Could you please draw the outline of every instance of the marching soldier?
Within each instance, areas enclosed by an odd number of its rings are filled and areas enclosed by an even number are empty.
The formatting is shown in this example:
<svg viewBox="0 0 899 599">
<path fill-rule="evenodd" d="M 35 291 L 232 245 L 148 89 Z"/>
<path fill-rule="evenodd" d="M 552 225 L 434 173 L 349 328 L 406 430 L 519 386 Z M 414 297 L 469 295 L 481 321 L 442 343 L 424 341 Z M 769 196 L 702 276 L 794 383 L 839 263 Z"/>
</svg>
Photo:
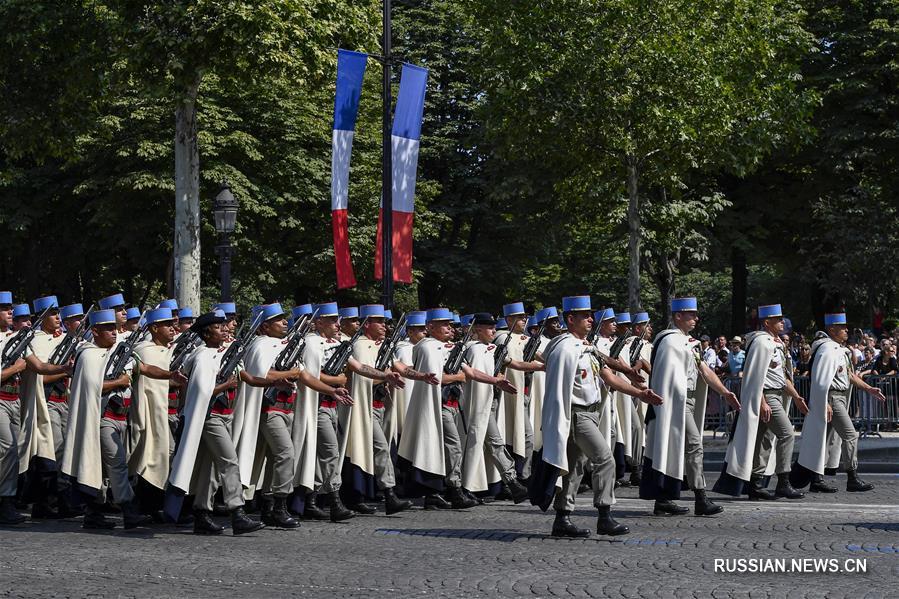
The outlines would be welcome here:
<svg viewBox="0 0 899 599">
<path fill-rule="evenodd" d="M 657 406 L 663 400 L 650 389 L 638 389 L 617 376 L 597 359 L 597 351 L 586 339 L 593 326 L 590 296 L 563 297 L 563 313 L 569 332 L 552 339 L 544 353 L 547 386 L 542 413 L 543 445 L 540 462 L 535 464 L 529 491 L 532 503 L 545 511 L 552 503 L 557 511 L 551 535 L 563 537 L 587 537 L 591 531 L 576 527 L 569 519 L 575 505 L 576 494 L 587 462 L 592 464 L 592 485 L 594 493 L 594 506 L 598 509 L 597 533 L 615 536 L 629 533 L 628 527 L 617 522 L 611 516 L 611 507 L 614 503 L 615 464 L 610 445 L 600 426 L 601 383 Z M 563 487 L 557 492 L 556 482 L 561 474 Z"/>
<path fill-rule="evenodd" d="M 353 406 L 341 407 L 343 428 L 346 432 L 343 439 L 346 462 L 343 474 L 346 482 L 341 488 L 350 507 L 358 505 L 366 498 L 373 498 L 375 483 L 384 496 L 387 515 L 408 509 L 413 503 L 397 498 L 394 488 L 396 481 L 389 445 L 384 430 L 385 400 L 389 395 L 391 387 L 399 391 L 405 386 L 402 377 L 436 386 L 439 381 L 434 373 L 419 373 L 396 359 L 394 351 L 390 359 L 387 382 L 374 386 L 370 377 L 351 375 L 351 390 L 354 401 Z M 386 338 L 385 311 L 381 304 L 363 305 L 359 310 L 359 317 L 366 320 L 363 336 L 354 344 L 353 358 L 363 365 L 375 368 L 380 349 Z"/>
<path fill-rule="evenodd" d="M 638 312 L 633 317 L 633 335 L 630 341 L 626 346 L 630 366 L 634 368 L 640 376 L 648 380 L 651 370 L 650 364 L 652 349 L 652 344 L 649 340 L 652 335 L 652 328 L 648 312 Z M 632 442 L 631 455 L 631 474 L 629 482 L 633 486 L 639 486 L 641 479 L 642 466 L 645 443 L 645 418 L 648 404 L 632 399 L 633 409 L 631 417 L 631 438 Z"/>
<path fill-rule="evenodd" d="M 359 311 L 358 307 L 345 307 L 339 309 L 339 323 L 341 336 L 340 337 L 341 341 L 348 339 L 353 336 L 360 326 Z"/>
<path fill-rule="evenodd" d="M 462 399 L 467 422 L 462 467 L 462 486 L 470 492 L 487 492 L 489 485 L 502 481 L 516 504 L 527 499 L 528 491 L 517 479 L 515 463 L 497 426 L 497 406 L 500 400 L 494 392 L 495 386 L 468 377 Z M 495 369 L 497 344 L 493 342 L 496 322 L 489 313 L 476 313 L 471 323 L 476 332 L 476 341 L 468 345 L 465 353 L 467 365 L 473 370 L 490 378 Z M 507 355 L 504 361 L 505 367 L 518 372 L 531 372 L 543 369 L 541 363 L 526 363 Z M 499 383 L 507 391 L 512 382 L 498 377 Z"/>
<path fill-rule="evenodd" d="M 121 293 L 118 293 L 102 298 L 98 303 L 100 310 L 112 310 L 115 315 L 116 334 L 116 343 L 124 340 L 130 332 L 126 329 L 127 315 L 126 303 Z"/>
<path fill-rule="evenodd" d="M 126 308 L 126 320 L 124 328 L 125 332 L 133 332 L 137 331 L 140 325 L 141 311 L 135 307 Z"/>
<path fill-rule="evenodd" d="M 739 410 L 740 404 L 735 394 L 728 390 L 702 360 L 699 352 L 700 342 L 689 335 L 699 321 L 696 298 L 675 298 L 671 301 L 672 327 L 660 333 L 655 339 L 650 388 L 665 399 L 663 405 L 650 407 L 647 415 L 646 446 L 640 492 L 641 499 L 655 499 L 654 515 L 682 515 L 689 511 L 672 501 L 680 498 L 681 486 L 686 471 L 686 481 L 695 494 L 695 515 L 700 516 L 715 515 L 724 509 L 707 498 L 703 467 L 702 425 L 704 421 L 706 394 L 709 386 L 734 408 Z"/>
<path fill-rule="evenodd" d="M 226 320 L 225 324 L 226 334 L 226 343 L 230 343 L 233 339 L 237 328 L 237 313 L 236 304 L 233 302 L 221 302 L 214 307 L 215 310 L 220 310 L 225 314 Z"/>
<path fill-rule="evenodd" d="M 808 411 L 805 403 L 791 383 L 791 374 L 787 372 L 788 357 L 780 335 L 783 331 L 784 320 L 780 304 L 759 306 L 757 312 L 764 330 L 750 332 L 746 337 L 746 353 L 741 390 L 742 405 L 734 431 L 729 442 L 723 470 L 713 490 L 739 497 L 747 485 L 750 499 L 772 500 L 781 497 L 797 499 L 805 496 L 790 485 L 789 476 L 793 450 L 794 431 L 784 406 L 784 394 L 790 394 L 801 411 Z M 778 439 L 776 456 L 778 484 L 775 493 L 764 489 L 761 482 L 768 463 L 769 454 L 761 455 L 762 442 L 769 432 Z"/>
<path fill-rule="evenodd" d="M 825 314 L 824 324 L 827 336 L 815 340 L 812 345 L 812 363 L 809 411 L 804 422 L 799 456 L 790 473 L 790 482 L 797 490 L 811 485 L 810 490 L 814 492 L 836 492 L 835 488 L 825 483 L 823 478 L 827 453 L 827 436 L 833 429 L 842 440 L 842 456 L 848 477 L 847 492 L 862 492 L 872 490 L 874 485 L 862 481 L 857 474 L 857 449 L 858 433 L 852 423 L 848 410 L 852 384 L 882 402 L 886 400 L 882 390 L 866 383 L 853 369 L 850 350 L 844 346 L 848 338 L 848 327 L 845 313 Z"/>
<path fill-rule="evenodd" d="M 184 332 L 190 329 L 195 320 L 195 316 L 191 307 L 184 307 L 179 309 L 177 315 L 178 321 L 177 332 L 180 333 Z"/>
<path fill-rule="evenodd" d="M 411 311 L 406 316 L 406 338 L 400 340 L 395 351 L 396 361 L 410 366 L 413 362 L 413 347 L 426 336 L 426 311 Z M 393 406 L 388 413 L 389 417 L 385 423 L 385 435 L 388 441 L 393 444 L 398 444 L 402 434 L 406 413 L 411 397 L 414 381 L 410 381 L 402 388 L 393 390 Z"/>
<path fill-rule="evenodd" d="M 177 452 L 172 462 L 166 501 L 166 515 L 173 521 L 179 519 L 182 495 L 194 493 L 194 534 L 219 535 L 225 529 L 211 519 L 214 495 L 220 484 L 225 503 L 231 514 L 232 533 L 236 536 L 264 528 L 265 524 L 246 516 L 237 453 L 231 434 L 237 377 L 233 375 L 222 383 L 217 383 L 222 359 L 226 352 L 223 346 L 226 335 L 226 317 L 223 311 L 216 310 L 202 315 L 196 319 L 192 329 L 201 336 L 205 344 L 190 355 L 184 367 L 188 377 L 183 415 L 183 431 Z"/>
<path fill-rule="evenodd" d="M 10 331 L 12 324 L 13 297 L 11 292 L 7 291 L 0 291 L 0 335 L 4 335 Z"/>
<path fill-rule="evenodd" d="M 516 391 L 512 393 L 507 392 L 497 393 L 497 400 L 493 409 L 498 427 L 496 431 L 510 448 L 515 461 L 517 473 L 524 479 L 523 467 L 527 458 L 533 451 L 533 429 L 528 416 L 525 371 L 513 369 L 509 372 L 503 372 Z M 527 317 L 522 301 L 503 305 L 503 314 L 509 328 L 509 332 L 497 334 L 494 343 L 501 346 L 509 335 L 507 350 L 509 358 L 519 364 L 523 359 L 523 350 L 529 337 L 524 333 Z"/>
<path fill-rule="evenodd" d="M 532 375 L 531 383 L 529 387 L 529 396 L 531 412 L 532 428 L 534 432 L 533 448 L 534 452 L 532 456 L 538 454 L 543 446 L 541 423 L 542 419 L 542 408 L 546 386 L 545 371 L 535 371 Z M 537 326 L 544 325 L 543 332 L 537 354 L 538 359 L 543 359 L 543 354 L 551 339 L 561 334 L 559 326 L 559 319 L 557 307 L 547 307 L 537 312 L 535 318 Z M 528 462 L 527 473 L 531 474 L 532 468 L 531 461 L 534 457 L 529 457 Z"/>
</svg>

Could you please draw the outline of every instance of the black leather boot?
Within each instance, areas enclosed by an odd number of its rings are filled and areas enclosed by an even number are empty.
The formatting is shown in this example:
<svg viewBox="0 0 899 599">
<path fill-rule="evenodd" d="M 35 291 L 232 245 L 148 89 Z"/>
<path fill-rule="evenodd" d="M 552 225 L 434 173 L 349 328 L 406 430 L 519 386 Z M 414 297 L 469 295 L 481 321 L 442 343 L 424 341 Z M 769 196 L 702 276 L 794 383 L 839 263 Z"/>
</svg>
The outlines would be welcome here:
<svg viewBox="0 0 899 599">
<path fill-rule="evenodd" d="M 571 512 L 562 510 L 556 512 L 556 516 L 553 523 L 551 535 L 554 537 L 579 538 L 585 538 L 590 536 L 590 531 L 587 529 L 578 528 L 571 522 L 570 517 Z"/>
<path fill-rule="evenodd" d="M 723 512 L 723 507 L 714 503 L 708 498 L 704 489 L 694 490 L 695 498 L 695 515 L 700 516 L 708 516 L 717 514 Z"/>
<path fill-rule="evenodd" d="M 453 508 L 452 504 L 439 494 L 434 493 L 425 497 L 424 503 L 424 507 L 426 510 L 445 509 L 451 509 Z"/>
<path fill-rule="evenodd" d="M 835 493 L 839 490 L 834 486 L 832 486 L 826 483 L 822 475 L 815 475 L 814 479 L 810 485 L 809 491 L 815 493 Z"/>
<path fill-rule="evenodd" d="M 348 508 L 357 513 L 365 515 L 370 515 L 376 513 L 376 508 L 361 501 L 356 503 L 350 504 L 346 504 Z"/>
<path fill-rule="evenodd" d="M 757 500 L 768 501 L 777 499 L 777 495 L 762 486 L 760 477 L 752 476 L 749 485 L 748 496 L 750 500 Z"/>
<path fill-rule="evenodd" d="M 258 503 L 260 510 L 260 517 L 262 522 L 268 526 L 276 526 L 273 516 L 274 498 L 271 494 L 260 494 Z"/>
<path fill-rule="evenodd" d="M 506 482 L 506 486 L 515 504 L 519 504 L 529 498 L 528 489 L 520 482 L 515 478 L 511 478 Z"/>
<path fill-rule="evenodd" d="M 639 487 L 642 479 L 641 473 L 639 468 L 635 468 L 630 475 L 630 481 L 631 485 L 635 487 Z"/>
<path fill-rule="evenodd" d="M 629 528 L 625 525 L 619 523 L 611 517 L 610 506 L 603 506 L 598 508 L 597 533 L 612 536 L 617 536 L 629 533 Z"/>
<path fill-rule="evenodd" d="M 801 499 L 805 497 L 804 493 L 793 488 L 789 480 L 789 473 L 782 473 L 777 475 L 778 479 L 777 485 L 774 493 L 779 497 L 790 499 Z"/>
<path fill-rule="evenodd" d="M 870 483 L 867 483 L 858 478 L 857 471 L 855 470 L 848 470 L 847 473 L 848 478 L 847 485 L 847 491 L 852 492 L 866 492 L 874 489 L 874 485 Z"/>
<path fill-rule="evenodd" d="M 387 488 L 383 490 L 385 501 L 386 514 L 389 515 L 403 511 L 412 507 L 412 502 L 407 500 L 400 499 L 396 494 L 394 488 Z"/>
<path fill-rule="evenodd" d="M 477 506 L 477 501 L 474 500 L 462 493 L 461 487 L 451 487 L 447 493 L 447 498 L 450 502 L 453 509 L 468 509 Z"/>
<path fill-rule="evenodd" d="M 146 526 L 152 522 L 152 517 L 141 513 L 133 501 L 121 503 L 121 506 L 125 529 L 132 529 L 141 526 Z"/>
<path fill-rule="evenodd" d="M 232 534 L 236 536 L 257 531 L 266 527 L 263 522 L 250 519 L 246 514 L 244 507 L 238 507 L 231 511 Z"/>
<path fill-rule="evenodd" d="M 106 519 L 101 505 L 96 504 L 88 504 L 86 507 L 82 525 L 84 529 L 110 530 L 115 527 L 115 522 L 111 520 Z"/>
<path fill-rule="evenodd" d="M 219 535 L 224 531 L 224 527 L 219 525 L 212 520 L 210 512 L 205 510 L 194 510 L 193 529 L 193 533 L 200 535 Z"/>
<path fill-rule="evenodd" d="M 71 518 L 80 516 L 84 514 L 84 510 L 83 507 L 73 505 L 65 494 L 61 494 L 58 498 L 57 503 L 57 509 L 59 518 Z"/>
<path fill-rule="evenodd" d="M 14 497 L 2 497 L 0 500 L 0 524 L 7 525 L 15 525 L 23 523 L 26 519 L 26 516 L 18 512 L 15 507 Z M 11 449 L 15 450 L 15 446 Z"/>
<path fill-rule="evenodd" d="M 59 519 L 60 515 L 58 511 L 52 508 L 45 499 L 44 501 L 35 502 L 32 507 L 31 516 L 32 519 Z"/>
<path fill-rule="evenodd" d="M 303 517 L 306 519 L 321 520 L 325 520 L 329 519 L 329 514 L 318 506 L 318 492 L 313 492 L 306 495 Z"/>
<path fill-rule="evenodd" d="M 689 508 L 681 506 L 670 500 L 665 499 L 655 500 L 653 515 L 658 516 L 678 516 L 687 514 L 689 512 Z"/>
<path fill-rule="evenodd" d="M 294 529 L 299 527 L 299 522 L 288 513 L 287 506 L 287 497 L 275 497 L 273 501 L 273 507 L 271 513 L 272 525 L 279 528 Z"/>
<path fill-rule="evenodd" d="M 333 492 L 329 494 L 330 500 L 330 520 L 333 522 L 338 522 L 347 520 L 354 517 L 353 511 L 344 506 L 337 492 Z"/>
</svg>

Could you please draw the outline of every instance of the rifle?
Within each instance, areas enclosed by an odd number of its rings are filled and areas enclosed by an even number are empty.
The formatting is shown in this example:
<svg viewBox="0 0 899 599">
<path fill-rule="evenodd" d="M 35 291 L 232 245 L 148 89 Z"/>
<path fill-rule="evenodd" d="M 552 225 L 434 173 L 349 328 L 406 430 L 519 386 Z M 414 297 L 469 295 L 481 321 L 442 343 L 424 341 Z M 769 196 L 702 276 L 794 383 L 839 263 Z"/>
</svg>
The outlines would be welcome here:
<svg viewBox="0 0 899 599">
<path fill-rule="evenodd" d="M 466 345 L 470 340 L 474 331 L 474 326 L 470 326 L 462 340 L 456 343 L 447 358 L 443 368 L 443 373 L 453 375 L 458 374 L 461 369 L 464 359 L 464 350 Z M 458 400 L 461 396 L 461 384 L 457 382 L 442 387 L 442 400 L 454 399 Z M 466 416 L 460 403 L 458 408 L 465 434 L 468 432 Z"/>
<path fill-rule="evenodd" d="M 53 307 L 48 307 L 32 322 L 31 326 L 20 330 L 8 341 L 2 353 L 2 358 L 0 362 L 2 369 L 6 369 L 12 366 L 25 352 L 39 329 L 44 319 Z"/>
<path fill-rule="evenodd" d="M 317 308 L 313 313 L 303 315 L 295 321 L 294 325 L 286 334 L 285 339 L 289 340 L 287 344 L 276 359 L 273 368 L 279 371 L 285 371 L 290 370 L 295 367 L 300 360 L 303 351 L 305 347 L 305 338 L 311 328 L 312 323 L 318 312 Z"/>
<path fill-rule="evenodd" d="M 375 364 L 375 368 L 379 370 L 384 371 L 392 365 L 394 353 L 404 331 L 406 317 L 405 312 L 400 318 L 393 330 L 391 335 L 383 342 L 378 352 Z M 381 400 L 388 395 L 387 384 L 382 381 L 373 388 L 373 397 Z"/>
<path fill-rule="evenodd" d="M 136 344 L 143 336 L 147 329 L 148 325 L 144 324 L 136 330 L 131 333 L 127 340 L 117 345 L 107 360 L 106 369 L 104 375 L 104 381 L 110 381 L 119 378 L 124 372 L 127 365 L 131 358 Z M 114 403 L 119 409 L 124 408 L 124 392 L 119 390 L 114 390 L 104 395 L 102 406 L 104 411 L 110 402 Z"/>
<path fill-rule="evenodd" d="M 585 340 L 592 345 L 594 345 L 599 329 L 601 325 L 601 320 L 595 319 L 592 327 Z"/>
<path fill-rule="evenodd" d="M 495 359 L 493 376 L 495 377 L 499 375 L 505 364 L 505 360 L 508 354 L 508 346 L 513 334 L 510 330 L 502 344 L 498 344 L 494 354 Z"/>
<path fill-rule="evenodd" d="M 55 349 L 49 359 L 49 363 L 60 365 L 68 363 L 75 351 L 78 345 L 83 340 L 88 327 L 90 314 L 94 311 L 94 305 L 92 304 L 87 312 L 74 330 L 67 332 L 63 340 Z"/>
<path fill-rule="evenodd" d="M 311 327 L 314 319 L 317 315 L 318 308 L 313 313 L 304 315 L 297 319 L 285 338 L 289 340 L 274 362 L 273 370 L 286 371 L 293 369 L 299 363 L 306 345 L 305 338 Z M 278 392 L 278 387 L 267 387 L 263 394 L 263 403 L 273 404 L 277 398 Z"/>
<path fill-rule="evenodd" d="M 117 345 L 108 359 L 104 376 L 104 380 L 109 381 L 120 377 L 123 373 L 127 364 L 131 357 L 135 346 L 145 333 L 148 325 L 145 324 L 130 334 L 127 340 Z"/>
<path fill-rule="evenodd" d="M 172 350 L 172 356 L 169 368 L 172 372 L 180 370 L 186 360 L 194 350 L 202 344 L 202 339 L 199 333 L 189 329 L 182 333 Z"/>
<path fill-rule="evenodd" d="M 611 358 L 618 358 L 625 345 L 626 339 L 625 335 L 619 335 L 610 347 L 609 354 Z"/>
<path fill-rule="evenodd" d="M 646 334 L 649 328 L 648 322 L 644 327 L 643 331 L 639 338 L 632 343 L 630 350 L 629 360 L 630 360 L 629 364 L 633 367 L 639 359 L 643 343 L 645 342 Z"/>
<path fill-rule="evenodd" d="M 544 319 L 544 321 L 540 324 L 536 334 L 529 339 L 523 350 L 523 361 L 528 362 L 534 361 L 535 358 L 540 346 L 542 336 L 543 336 L 546 326 L 546 321 L 549 319 Z"/>
<path fill-rule="evenodd" d="M 222 357 L 220 368 L 216 376 L 216 386 L 228 381 L 243 358 L 247 350 L 250 341 L 262 323 L 263 312 L 260 311 L 248 326 L 246 321 L 242 324 L 233 341 Z M 211 398 L 208 408 L 207 417 L 215 403 L 220 402 L 224 405 L 228 405 L 228 391 L 222 391 Z"/>
<path fill-rule="evenodd" d="M 263 314 L 261 310 L 256 316 L 248 327 L 246 322 L 244 322 L 232 343 L 225 352 L 222 358 L 220 368 L 216 378 L 216 385 L 224 383 L 230 378 L 245 354 L 249 343 L 262 323 Z"/>
<path fill-rule="evenodd" d="M 331 376 L 338 376 L 343 372 L 352 354 L 354 344 L 362 335 L 364 331 L 364 327 L 368 320 L 367 316 L 362 322 L 357 330 L 350 339 L 342 341 L 322 369 L 322 373 Z"/>
</svg>

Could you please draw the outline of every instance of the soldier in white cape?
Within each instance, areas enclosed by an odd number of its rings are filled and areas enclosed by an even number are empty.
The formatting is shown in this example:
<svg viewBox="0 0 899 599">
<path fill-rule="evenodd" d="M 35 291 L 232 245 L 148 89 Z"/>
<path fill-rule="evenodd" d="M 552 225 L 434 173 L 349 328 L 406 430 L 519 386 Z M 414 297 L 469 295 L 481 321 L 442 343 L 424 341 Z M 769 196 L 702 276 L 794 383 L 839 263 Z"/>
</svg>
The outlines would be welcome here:
<svg viewBox="0 0 899 599">
<path fill-rule="evenodd" d="M 511 451 L 518 474 L 524 477 L 523 469 L 526 459 L 533 451 L 533 429 L 528 413 L 525 372 L 514 368 L 501 371 L 516 389 L 515 393 L 504 392 L 500 395 L 495 408 L 498 431 Z M 510 337 L 507 348 L 508 358 L 520 363 L 523 359 L 523 350 L 529 338 L 525 330 L 527 316 L 522 302 L 514 302 L 503 306 L 503 315 L 509 328 L 507 332 L 499 332 L 493 342 L 498 346 L 506 342 L 506 336 Z"/>
<path fill-rule="evenodd" d="M 169 476 L 171 436 L 168 415 L 168 394 L 170 385 L 183 385 L 187 381 L 182 373 L 169 371 L 172 351 L 170 345 L 175 336 L 175 318 L 169 308 L 159 308 L 147 311 L 144 316 L 151 339 L 140 342 L 135 346 L 134 355 L 138 363 L 137 373 L 135 377 L 130 415 L 131 454 L 129 458 L 129 473 L 139 479 L 136 490 L 142 509 L 147 513 L 161 511 L 165 484 Z"/>
<path fill-rule="evenodd" d="M 794 489 L 789 482 L 794 440 L 794 431 L 783 403 L 784 394 L 789 394 L 796 399 L 799 410 L 808 411 L 804 401 L 792 385 L 786 350 L 780 338 L 784 324 L 780 304 L 758 306 L 758 315 L 762 322 L 763 330 L 750 332 L 745 336 L 746 350 L 741 389 L 741 407 L 729 442 L 722 472 L 713 489 L 716 492 L 740 497 L 748 485 L 749 500 L 772 500 L 782 497 L 794 499 L 804 498 L 804 494 Z M 764 489 L 762 482 L 768 460 L 763 463 L 759 454 L 762 442 L 769 430 L 777 439 L 776 455 L 778 484 L 775 493 Z"/>
<path fill-rule="evenodd" d="M 410 381 L 402 388 L 394 389 L 392 393 L 393 401 L 385 427 L 385 434 L 389 443 L 396 449 L 402 434 L 405 423 L 405 416 L 411 399 L 415 381 Z M 413 362 L 413 347 L 427 335 L 426 328 L 426 311 L 414 311 L 407 314 L 406 327 L 406 338 L 399 342 L 395 351 L 395 358 L 399 362 L 410 366 Z"/>
<path fill-rule="evenodd" d="M 618 523 L 611 516 L 611 507 L 614 502 L 615 465 L 608 439 L 604 437 L 600 425 L 601 403 L 600 384 L 656 405 L 662 401 L 651 389 L 638 389 L 618 377 L 597 358 L 597 350 L 586 339 L 593 325 L 590 296 L 563 297 L 563 314 L 569 331 L 551 340 L 543 355 L 546 365 L 546 393 L 544 397 L 542 425 L 543 445 L 539 462 L 535 457 L 534 470 L 529 487 L 531 502 L 545 511 L 553 502 L 556 514 L 551 534 L 562 537 L 587 537 L 591 531 L 576 527 L 570 519 L 579 485 L 587 462 L 592 463 L 593 503 L 598 510 L 597 534 L 618 535 L 629 533 L 628 527 Z M 562 476 L 561 487 L 557 489 L 559 476 Z"/>
<path fill-rule="evenodd" d="M 827 337 L 816 339 L 812 344 L 809 403 L 809 411 L 804 421 L 798 461 L 793 464 L 790 476 L 791 485 L 799 489 L 811 485 L 810 490 L 814 492 L 836 492 L 835 488 L 825 483 L 823 477 L 827 459 L 827 436 L 833 429 L 842 440 L 842 453 L 848 477 L 847 492 L 861 492 L 873 489 L 873 485 L 860 480 L 857 474 L 857 446 L 858 434 L 847 411 L 852 384 L 881 401 L 886 401 L 883 391 L 868 384 L 853 370 L 849 349 L 845 345 L 848 338 L 848 327 L 845 313 L 825 314 L 824 322 Z"/>
<path fill-rule="evenodd" d="M 231 512 L 232 532 L 236 535 L 252 532 L 265 527 L 263 523 L 246 517 L 237 454 L 230 432 L 237 379 L 234 375 L 221 383 L 216 382 L 226 350 L 223 344 L 227 334 L 225 313 L 218 310 L 198 316 L 191 328 L 201 336 L 205 344 L 190 355 L 183 368 L 188 377 L 182 416 L 183 420 L 182 434 L 172 463 L 166 495 L 165 515 L 173 522 L 179 519 L 184 495 L 194 495 L 194 534 L 219 535 L 225 529 L 212 520 L 213 498 L 217 484 L 220 480 L 225 504 Z"/>
<path fill-rule="evenodd" d="M 528 491 L 517 479 L 515 463 L 497 426 L 497 402 L 493 385 L 470 379 L 465 384 L 461 401 L 467 421 L 467 430 L 465 436 L 462 467 L 462 487 L 473 493 L 484 492 L 501 480 L 517 504 L 528 498 Z M 496 351 L 499 346 L 494 343 L 496 321 L 487 313 L 478 313 L 473 315 L 470 326 L 474 327 L 477 340 L 468 344 L 465 353 L 465 361 L 470 368 L 492 376 L 496 368 Z M 540 371 L 544 368 L 540 362 L 526 363 L 508 356 L 504 361 L 505 367 L 519 373 Z M 517 394 L 507 394 L 506 398 L 516 398 Z"/>
<path fill-rule="evenodd" d="M 404 490 L 407 496 L 425 496 L 425 509 L 462 509 L 476 505 L 476 501 L 463 494 L 461 484 L 462 449 L 455 417 L 458 407 L 444 407 L 443 387 L 453 384 L 461 384 L 469 377 L 492 385 L 499 384 L 508 390 L 512 386 L 502 377 L 493 377 L 464 365 L 458 374 L 442 374 L 440 386 L 415 384 L 405 423 L 405 433 L 400 441 L 398 453 L 398 466 L 405 474 Z M 453 314 L 445 308 L 427 310 L 428 332 L 430 336 L 417 343 L 413 350 L 413 369 L 419 372 L 442 373 L 448 357 L 456 344 L 451 342 Z M 439 494 L 448 486 L 448 501 Z M 458 401 L 447 396 L 449 402 Z"/>
<path fill-rule="evenodd" d="M 727 390 L 718 378 L 701 359 L 699 352 L 699 341 L 689 335 L 698 322 L 697 302 L 695 298 L 676 298 L 671 301 L 672 327 L 659 333 L 654 342 L 650 387 L 664 399 L 664 405 L 650 407 L 647 414 L 646 446 L 640 490 L 640 498 L 655 500 L 654 515 L 681 515 L 690 511 L 672 502 L 680 497 L 685 472 L 687 482 L 695 495 L 695 514 L 705 516 L 719 513 L 724 509 L 708 499 L 703 471 L 702 426 L 704 422 L 706 395 L 709 386 L 737 410 L 740 405 L 735 394 Z"/>
<path fill-rule="evenodd" d="M 370 375 L 360 374 L 358 368 L 350 377 L 350 387 L 354 405 L 338 407 L 344 434 L 341 438 L 341 454 L 344 459 L 341 492 L 348 507 L 362 513 L 375 510 L 363 503 L 366 499 L 374 499 L 376 486 L 384 495 L 386 513 L 390 515 L 412 507 L 412 502 L 398 498 L 395 492 L 396 479 L 390 449 L 384 426 L 391 389 L 402 391 L 404 378 L 436 386 L 440 382 L 435 373 L 420 373 L 391 356 L 387 356 L 386 380 L 375 385 Z M 365 368 L 377 369 L 377 360 L 386 336 L 385 309 L 380 303 L 359 306 L 359 317 L 364 320 L 363 334 L 353 346 L 353 359 Z"/>
</svg>

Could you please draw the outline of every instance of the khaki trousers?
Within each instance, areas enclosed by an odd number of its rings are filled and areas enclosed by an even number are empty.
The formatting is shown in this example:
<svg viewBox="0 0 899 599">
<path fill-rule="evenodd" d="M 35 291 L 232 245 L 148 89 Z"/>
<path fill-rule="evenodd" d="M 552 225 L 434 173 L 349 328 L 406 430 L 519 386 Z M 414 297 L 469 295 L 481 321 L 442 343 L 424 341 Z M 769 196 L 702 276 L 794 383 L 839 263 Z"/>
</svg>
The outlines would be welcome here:
<svg viewBox="0 0 899 599">
<path fill-rule="evenodd" d="M 213 414 L 209 415 L 204 425 L 201 440 L 201 454 L 198 459 L 199 477 L 194 505 L 195 509 L 209 511 L 213 510 L 215 494 L 221 484 L 225 503 L 230 510 L 244 505 L 237 455 L 231 435 L 233 415 Z"/>
<path fill-rule="evenodd" d="M 766 423 L 759 420 L 755 449 L 755 455 L 752 473 L 756 476 L 763 476 L 765 472 L 775 440 L 776 438 L 776 474 L 782 474 L 791 472 L 792 457 L 795 438 L 794 430 L 783 404 L 783 397 L 782 392 L 765 392 L 764 398 L 771 410 L 771 419 Z"/>
<path fill-rule="evenodd" d="M 262 414 L 261 425 L 261 431 L 265 440 L 268 450 L 267 454 L 270 459 L 269 469 L 271 469 L 270 490 L 276 497 L 287 497 L 292 491 L 295 465 L 295 461 L 291 431 L 294 415 L 290 413 L 271 411 Z"/>
<path fill-rule="evenodd" d="M 567 455 L 569 471 L 562 479 L 562 487 L 556 494 L 553 508 L 557 511 L 573 511 L 578 489 L 588 462 L 592 467 L 592 485 L 594 493 L 594 507 L 611 506 L 614 502 L 615 462 L 609 443 L 600 432 L 600 402 L 588 407 L 572 405 L 570 430 L 567 447 Z"/>
<path fill-rule="evenodd" d="M 19 472 L 18 437 L 20 426 L 20 400 L 9 401 L 0 399 L 0 497 L 15 497 L 17 490 L 17 483 Z"/>
</svg>

